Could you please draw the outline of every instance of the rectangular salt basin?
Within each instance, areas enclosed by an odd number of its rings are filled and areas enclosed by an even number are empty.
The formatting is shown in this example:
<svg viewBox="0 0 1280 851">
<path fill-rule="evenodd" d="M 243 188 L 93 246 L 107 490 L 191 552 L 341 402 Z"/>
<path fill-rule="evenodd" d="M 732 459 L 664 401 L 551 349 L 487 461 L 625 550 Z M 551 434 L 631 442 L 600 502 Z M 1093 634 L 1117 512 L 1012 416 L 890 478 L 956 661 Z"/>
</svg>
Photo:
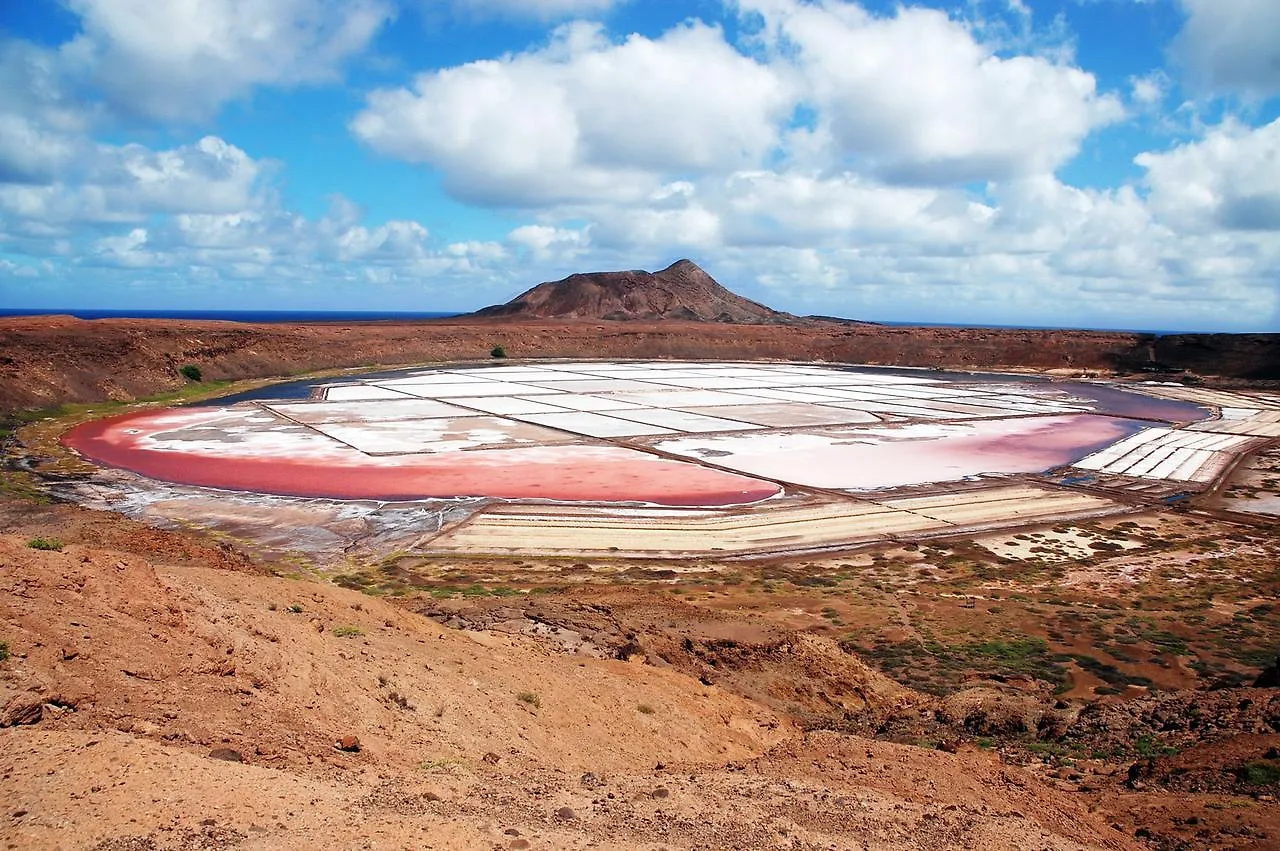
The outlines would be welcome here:
<svg viewBox="0 0 1280 851">
<path fill-rule="evenodd" d="M 469 412 L 455 406 L 433 400 L 411 398 L 397 394 L 397 398 L 369 404 L 365 401 L 346 402 L 278 403 L 263 404 L 269 409 L 298 422 L 314 424 L 349 422 L 368 422 L 466 416 Z"/>
<path fill-rule="evenodd" d="M 874 400 L 898 402 L 903 400 L 898 396 L 892 396 L 861 386 L 851 386 L 847 387 L 807 387 L 802 390 L 791 390 L 779 389 L 775 392 L 795 393 L 827 399 L 837 399 L 847 401 Z"/>
<path fill-rule="evenodd" d="M 877 418 L 869 413 L 819 405 L 793 404 L 761 404 L 689 408 L 683 409 L 695 413 L 753 423 L 761 426 L 779 428 L 876 422 Z"/>
<path fill-rule="evenodd" d="M 364 453 L 372 455 L 392 455 L 449 452 L 480 448 L 546 444 L 566 441 L 564 434 L 519 422 L 492 417 L 470 416 L 458 418 L 369 423 L 335 423 L 316 427 L 324 434 Z"/>
<path fill-rule="evenodd" d="M 546 382 L 544 388 L 559 391 L 583 394 L 594 393 L 616 393 L 630 391 L 643 391 L 657 389 L 653 384 L 637 381 L 623 379 L 601 378 L 586 378 L 579 376 L 577 380 L 569 381 Z M 532 386 L 542 386 L 545 384 L 539 379 L 530 379 L 528 383 Z"/>
<path fill-rule="evenodd" d="M 346 401 L 366 401 L 404 399 L 412 398 L 406 394 L 393 389 L 364 384 L 353 384 L 351 385 L 332 385 L 324 388 L 324 398 L 329 401 L 341 402 Z"/>
<path fill-rule="evenodd" d="M 789 379 L 796 384 L 839 386 L 856 385 L 867 385 L 886 386 L 931 385 L 939 383 L 939 379 L 919 377 L 828 369 L 824 370 L 797 370 L 789 375 Z"/>
<path fill-rule="evenodd" d="M 408 376 L 402 378 L 380 379 L 368 383 L 384 388 L 399 389 L 410 387 L 428 387 L 437 385 L 477 383 L 473 376 L 462 375 L 445 372 L 432 372 Z"/>
<path fill-rule="evenodd" d="M 674 410 L 658 409 L 642 409 L 631 411 L 618 411 L 613 415 L 630 421 L 660 426 L 679 431 L 698 433 L 724 431 L 741 431 L 754 430 L 760 427 L 755 424 Z"/>
<path fill-rule="evenodd" d="M 492 381 L 481 383 L 477 382 L 426 386 L 418 386 L 407 384 L 399 385 L 397 389 L 424 398 L 433 398 L 532 395 L 556 394 L 564 391 L 530 385 Z"/>
<path fill-rule="evenodd" d="M 590 412 L 566 412 L 564 413 L 524 415 L 518 417 L 524 421 L 559 429 L 583 436 L 606 438 L 675 433 L 672 429 L 629 421 Z"/>
<path fill-rule="evenodd" d="M 674 390 L 643 392 L 630 392 L 617 394 L 614 398 L 650 407 L 677 408 L 743 404 L 757 404 L 761 401 L 756 396 L 711 390 Z"/>
<path fill-rule="evenodd" d="M 643 365 L 647 368 L 657 370 L 683 370 L 705 368 L 709 364 L 699 362 L 677 361 L 663 361 L 646 361 Z M 591 364 L 579 364 L 579 366 L 588 366 Z"/>
<path fill-rule="evenodd" d="M 538 397 L 546 400 L 555 406 L 555 411 L 546 411 L 546 413 L 568 410 L 573 411 L 594 412 L 636 410 L 645 409 L 646 406 L 605 396 L 577 395 L 568 393 L 551 397 Z"/>
<path fill-rule="evenodd" d="M 525 414 L 562 412 L 564 408 L 531 399 L 517 397 L 497 396 L 495 397 L 471 397 L 451 398 L 451 402 L 459 406 L 502 416 Z M 565 397 L 556 396 L 552 397 L 538 397 L 560 399 Z"/>
<path fill-rule="evenodd" d="M 633 370 L 641 367 L 635 363 L 617 362 L 601 362 L 597 363 L 569 363 L 561 365 L 545 364 L 538 367 L 545 369 L 560 369 L 585 373 L 589 374 L 595 372 L 608 373 L 625 370 Z"/>
<path fill-rule="evenodd" d="M 1191 426 L 1195 430 L 1274 438 L 1280 437 L 1280 423 L 1260 421 L 1237 421 L 1219 421 Z"/>
<path fill-rule="evenodd" d="M 654 382 L 673 387 L 689 389 L 705 389 L 732 390 L 754 388 L 765 388 L 777 386 L 778 381 L 765 378 L 751 378 L 700 376 L 685 378 L 653 379 Z"/>
<path fill-rule="evenodd" d="M 536 382 L 540 385 L 547 385 L 556 386 L 565 382 L 575 382 L 599 378 L 587 374 L 581 373 L 546 369 L 548 370 L 541 370 L 537 373 L 520 374 L 513 377 L 512 381 L 525 382 Z"/>
<path fill-rule="evenodd" d="M 803 390 L 767 388 L 765 389 L 752 390 L 745 394 L 756 398 L 757 402 L 767 399 L 788 402 L 802 402 L 825 403 L 835 401 L 834 397 L 820 393 Z"/>
<path fill-rule="evenodd" d="M 491 366 L 456 368 L 438 371 L 434 374 L 442 374 L 467 376 L 473 379 L 478 378 L 494 378 L 501 381 L 501 376 L 522 369 L 518 366 L 490 365 Z"/>
<path fill-rule="evenodd" d="M 504 381 L 524 381 L 547 376 L 549 371 L 535 367 L 515 366 L 500 366 L 487 368 L 454 370 L 450 370 L 448 374 L 462 377 L 470 381 L 478 379 Z"/>
<path fill-rule="evenodd" d="M 751 367 L 727 366 L 705 366 L 698 369 L 688 371 L 689 377 L 709 377 L 732 378 L 765 379 L 772 380 L 777 377 L 777 371 L 761 369 Z"/>
<path fill-rule="evenodd" d="M 682 371 L 666 370 L 633 369 L 605 373 L 606 372 L 584 371 L 579 374 L 580 378 L 592 377 L 596 378 L 625 380 L 662 383 L 668 379 L 685 379 L 699 377 Z"/>
</svg>

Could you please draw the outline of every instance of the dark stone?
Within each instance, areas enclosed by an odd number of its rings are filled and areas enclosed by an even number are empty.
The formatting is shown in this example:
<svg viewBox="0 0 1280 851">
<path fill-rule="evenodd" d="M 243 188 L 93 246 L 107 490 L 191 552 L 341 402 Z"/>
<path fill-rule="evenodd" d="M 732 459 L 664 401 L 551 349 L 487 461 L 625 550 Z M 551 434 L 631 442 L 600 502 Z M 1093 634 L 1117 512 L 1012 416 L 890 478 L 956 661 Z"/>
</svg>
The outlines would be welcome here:
<svg viewBox="0 0 1280 851">
<path fill-rule="evenodd" d="M 1277 656 L 1276 660 L 1267 668 L 1263 670 L 1254 682 L 1254 687 L 1263 688 L 1280 688 L 1280 656 Z"/>
</svg>

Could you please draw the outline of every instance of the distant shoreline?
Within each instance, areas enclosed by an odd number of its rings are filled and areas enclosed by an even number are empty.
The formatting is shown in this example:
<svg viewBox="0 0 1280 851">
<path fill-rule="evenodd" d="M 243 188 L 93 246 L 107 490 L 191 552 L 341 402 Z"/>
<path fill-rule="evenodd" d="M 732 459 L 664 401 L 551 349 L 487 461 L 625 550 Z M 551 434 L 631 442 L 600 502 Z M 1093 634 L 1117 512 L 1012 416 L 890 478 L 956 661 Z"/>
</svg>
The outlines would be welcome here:
<svg viewBox="0 0 1280 851">
<path fill-rule="evenodd" d="M 261 324 L 280 324 L 318 322 L 352 322 L 411 321 L 457 317 L 465 314 L 454 312 L 398 311 L 254 310 L 174 310 L 84 309 L 74 308 L 52 309 L 0 309 L 0 318 L 63 315 L 86 320 L 109 319 L 141 319 L 227 321 Z"/>
<path fill-rule="evenodd" d="M 391 322 L 443 319 L 467 316 L 466 312 L 402 311 L 251 310 L 173 310 L 49 308 L 12 309 L 0 308 L 0 318 L 63 315 L 85 320 L 112 319 L 140 319 L 226 321 L 256 324 Z M 863 325 L 902 328 L 914 327 L 1017 331 L 1082 331 L 1149 335 L 1157 337 L 1178 334 L 1248 334 L 1268 332 L 1227 332 L 1141 329 L 1092 328 L 975 323 L 971 324 L 916 321 L 886 321 L 860 320 L 831 316 L 819 316 L 813 318 L 839 322 L 855 322 Z"/>
</svg>

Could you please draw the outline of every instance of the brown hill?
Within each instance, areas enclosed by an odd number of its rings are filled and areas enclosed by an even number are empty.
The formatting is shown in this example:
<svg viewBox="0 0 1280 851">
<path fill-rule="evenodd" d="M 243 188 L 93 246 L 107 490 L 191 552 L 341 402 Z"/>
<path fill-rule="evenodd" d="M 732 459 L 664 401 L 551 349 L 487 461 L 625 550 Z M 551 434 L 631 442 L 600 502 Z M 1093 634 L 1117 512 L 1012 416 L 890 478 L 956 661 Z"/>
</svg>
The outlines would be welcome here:
<svg viewBox="0 0 1280 851">
<path fill-rule="evenodd" d="M 792 315 L 776 311 L 737 295 L 725 288 L 692 261 L 684 259 L 659 272 L 651 273 L 642 270 L 574 274 L 562 280 L 540 284 L 504 304 L 484 308 L 474 315 L 531 318 L 630 320 L 671 319 L 756 324 L 789 324 L 801 321 Z"/>
</svg>

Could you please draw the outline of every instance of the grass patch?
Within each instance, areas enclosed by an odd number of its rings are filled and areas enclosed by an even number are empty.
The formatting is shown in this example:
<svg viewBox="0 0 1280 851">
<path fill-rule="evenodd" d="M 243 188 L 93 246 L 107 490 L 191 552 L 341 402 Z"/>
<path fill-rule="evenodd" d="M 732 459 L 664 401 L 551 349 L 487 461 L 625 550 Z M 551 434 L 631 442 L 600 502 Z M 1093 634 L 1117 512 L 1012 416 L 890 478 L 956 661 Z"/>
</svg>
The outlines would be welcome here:
<svg viewBox="0 0 1280 851">
<path fill-rule="evenodd" d="M 60 539 L 54 538 L 35 537 L 29 540 L 27 546 L 32 549 L 46 551 L 60 552 L 63 548 L 64 544 Z"/>
<path fill-rule="evenodd" d="M 0 662 L 8 661 L 11 655 L 11 652 L 8 643 L 0 640 Z"/>
<path fill-rule="evenodd" d="M 1159 756 L 1172 756 L 1179 753 L 1178 748 L 1167 745 L 1159 745 L 1152 735 L 1143 735 L 1134 741 L 1134 750 L 1139 757 L 1149 758 Z"/>
<path fill-rule="evenodd" d="M 518 693 L 516 697 L 518 701 L 534 708 L 540 708 L 541 704 L 540 699 L 536 693 L 526 691 Z"/>
<path fill-rule="evenodd" d="M 1238 775 L 1243 782 L 1253 785 L 1267 785 L 1280 783 L 1280 761 L 1272 760 L 1263 760 L 1249 763 L 1243 766 L 1239 771 Z"/>
<path fill-rule="evenodd" d="M 363 632 L 359 627 L 350 625 L 337 626 L 332 629 L 332 633 L 335 637 L 346 638 L 363 636 Z"/>
</svg>

